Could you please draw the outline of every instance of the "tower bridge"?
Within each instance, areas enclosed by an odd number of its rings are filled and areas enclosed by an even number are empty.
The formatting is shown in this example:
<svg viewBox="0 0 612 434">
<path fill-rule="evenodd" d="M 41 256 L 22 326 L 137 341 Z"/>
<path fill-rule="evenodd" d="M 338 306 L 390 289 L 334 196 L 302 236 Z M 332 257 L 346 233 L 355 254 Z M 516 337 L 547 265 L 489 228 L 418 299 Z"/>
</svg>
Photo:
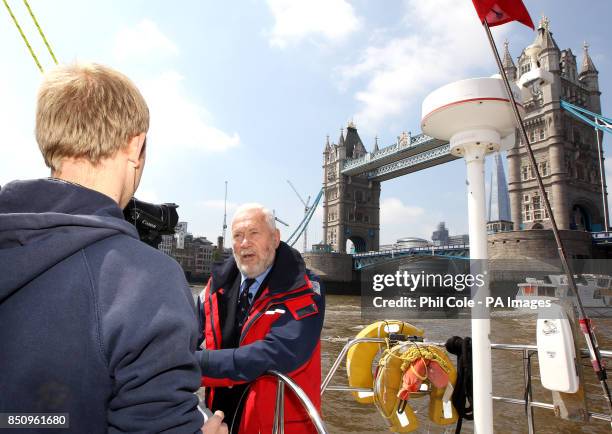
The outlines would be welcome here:
<svg viewBox="0 0 612 434">
<path fill-rule="evenodd" d="M 459 158 L 451 155 L 449 143 L 423 134 L 412 136 L 407 133 L 403 133 L 395 144 L 379 149 L 356 158 L 344 160 L 341 166 L 341 175 L 354 176 L 365 174 L 370 181 L 384 181 L 450 161 Z M 348 128 L 355 127 L 350 123 Z"/>
<path fill-rule="evenodd" d="M 330 144 L 328 138 L 324 152 L 324 199 L 323 203 L 324 215 L 324 238 L 333 251 L 344 252 L 346 241 L 351 239 L 357 252 L 375 251 L 379 250 L 379 214 L 380 182 L 395 178 L 457 159 L 450 151 L 450 145 L 446 142 L 421 134 L 412 136 L 404 131 L 395 144 L 379 149 L 377 142 L 372 152 L 367 152 L 353 123 L 349 122 L 345 135 L 343 129 L 337 144 Z"/>
<path fill-rule="evenodd" d="M 596 137 L 592 128 L 568 114 L 562 107 L 563 100 L 601 114 L 601 108 L 598 72 L 585 45 L 580 70 L 571 49 L 561 50 L 554 39 L 547 19 L 543 19 L 540 23 L 534 43 L 542 48 L 536 61 L 554 77 L 551 83 L 532 88 L 523 93 L 523 104 L 526 111 L 525 122 L 552 208 L 560 229 L 575 230 L 604 231 L 604 223 Z M 420 134 L 401 133 L 396 143 L 379 148 L 377 139 L 371 152 L 367 152 L 353 122 L 349 123 L 336 142 L 331 144 L 328 136 L 323 153 L 323 244 L 334 252 L 345 253 L 347 240 L 351 240 L 357 253 L 380 250 L 380 228 L 379 219 L 381 182 L 454 160 L 448 143 Z M 507 154 L 508 174 L 507 192 L 510 212 L 497 227 L 506 230 L 550 229 L 550 219 L 544 209 L 524 146 L 518 141 Z M 510 79 L 517 81 L 531 69 L 531 59 L 523 49 L 516 65 L 510 53 L 508 44 L 504 45 L 503 66 Z"/>
<path fill-rule="evenodd" d="M 522 100 L 526 113 L 524 122 L 556 221 L 572 258 L 612 257 L 606 248 L 612 246 L 612 233 L 606 232 L 602 196 L 605 180 L 598 169 L 598 159 L 604 155 L 597 149 L 597 137 L 592 127 L 572 117 L 563 107 L 565 101 L 595 113 L 601 114 L 600 93 L 597 70 L 585 44 L 580 65 L 571 49 L 560 49 L 554 38 L 547 19 L 541 19 L 534 43 L 542 48 L 537 58 L 538 65 L 552 75 L 552 82 L 524 90 Z M 304 256 L 308 264 L 333 280 L 346 282 L 355 281 L 361 268 L 374 266 L 399 257 L 432 255 L 432 248 L 414 248 L 394 252 L 380 251 L 380 195 L 382 182 L 454 160 L 448 143 L 420 134 L 402 133 L 394 144 L 380 148 L 376 139 L 371 152 L 367 151 L 353 122 L 349 122 L 334 144 L 328 137 L 323 150 L 323 241 Z M 503 211 L 494 212 L 490 228 L 495 234 L 489 236 L 489 258 L 556 258 L 557 252 L 550 231 L 550 218 L 545 212 L 525 146 L 518 140 L 507 153 L 508 181 L 504 188 L 495 190 L 496 201 L 503 195 L 507 201 Z M 530 69 L 533 60 L 522 50 L 515 63 L 506 42 L 502 62 L 509 79 L 518 82 Z M 467 246 L 461 253 L 439 246 L 433 249 L 433 256 L 468 256 Z M 346 254 L 347 240 L 353 241 L 355 255 Z"/>
</svg>

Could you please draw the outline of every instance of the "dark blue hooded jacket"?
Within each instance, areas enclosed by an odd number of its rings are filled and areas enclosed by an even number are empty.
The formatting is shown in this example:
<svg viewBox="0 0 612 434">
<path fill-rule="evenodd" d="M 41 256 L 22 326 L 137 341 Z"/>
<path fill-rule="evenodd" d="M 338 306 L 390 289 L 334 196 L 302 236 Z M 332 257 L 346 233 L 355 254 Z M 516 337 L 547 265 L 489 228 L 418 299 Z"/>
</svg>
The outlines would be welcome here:
<svg viewBox="0 0 612 434">
<path fill-rule="evenodd" d="M 199 388 L 200 372 L 194 354 L 198 331 L 193 299 L 181 269 L 173 259 L 139 241 L 135 228 L 123 219 L 122 211 L 112 199 L 98 192 L 58 180 L 43 179 L 8 183 L 0 191 L 0 412 L 69 413 L 70 433 L 139 432 L 143 433 L 164 432 L 193 433 L 200 429 L 203 420 L 197 409 L 197 397 L 192 393 Z"/>
</svg>

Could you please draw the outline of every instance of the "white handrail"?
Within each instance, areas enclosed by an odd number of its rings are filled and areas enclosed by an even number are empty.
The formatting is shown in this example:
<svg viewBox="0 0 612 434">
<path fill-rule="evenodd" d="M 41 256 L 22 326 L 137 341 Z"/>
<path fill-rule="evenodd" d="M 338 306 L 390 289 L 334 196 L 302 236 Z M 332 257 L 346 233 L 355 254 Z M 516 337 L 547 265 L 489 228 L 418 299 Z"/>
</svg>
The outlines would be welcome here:
<svg viewBox="0 0 612 434">
<path fill-rule="evenodd" d="M 315 428 L 319 434 L 328 434 L 324 423 L 316 408 L 303 390 L 289 377 L 277 371 L 271 370 L 264 374 L 276 377 L 278 381 L 278 386 L 276 398 L 276 404 L 274 420 L 273 434 L 284 434 L 284 388 L 286 384 L 299 400 L 306 411 Z"/>
</svg>

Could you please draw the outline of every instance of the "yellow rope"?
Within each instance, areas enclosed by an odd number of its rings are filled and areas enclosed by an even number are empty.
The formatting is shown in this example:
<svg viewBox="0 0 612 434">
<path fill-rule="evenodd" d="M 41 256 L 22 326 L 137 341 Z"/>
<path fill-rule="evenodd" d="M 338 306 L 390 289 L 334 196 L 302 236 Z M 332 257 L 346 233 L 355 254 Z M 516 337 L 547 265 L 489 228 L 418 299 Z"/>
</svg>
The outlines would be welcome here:
<svg viewBox="0 0 612 434">
<path fill-rule="evenodd" d="M 27 39 L 18 22 L 6 0 L 2 0 L 11 17 L 18 30 L 22 37 L 29 51 L 41 73 L 44 71 L 33 50 Z"/>
<path fill-rule="evenodd" d="M 446 373 L 450 373 L 451 369 L 446 361 L 435 352 L 430 350 L 428 345 L 419 346 L 415 344 L 400 355 L 394 354 L 393 350 L 389 350 L 389 354 L 394 357 L 401 359 L 403 362 L 401 366 L 402 373 L 406 371 L 412 363 L 421 358 L 428 360 L 436 361 Z"/>
<path fill-rule="evenodd" d="M 51 47 L 46 38 L 29 4 L 27 0 L 23 0 L 24 3 L 28 11 L 38 30 L 40 35 L 44 42 L 52 58 L 57 66 L 58 62 Z"/>
</svg>

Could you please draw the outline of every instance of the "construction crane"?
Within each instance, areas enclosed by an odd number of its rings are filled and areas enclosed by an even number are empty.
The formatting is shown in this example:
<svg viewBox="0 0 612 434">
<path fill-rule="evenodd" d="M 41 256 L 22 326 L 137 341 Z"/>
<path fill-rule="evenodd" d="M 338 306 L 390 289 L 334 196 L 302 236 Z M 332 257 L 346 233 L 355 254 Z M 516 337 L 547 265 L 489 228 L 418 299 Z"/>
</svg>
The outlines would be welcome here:
<svg viewBox="0 0 612 434">
<path fill-rule="evenodd" d="M 310 209 L 310 205 L 309 205 L 311 197 L 312 196 L 308 196 L 308 198 L 305 202 L 294 186 L 291 182 L 290 180 L 286 180 L 304 206 L 304 213 L 305 219 L 308 214 Z M 303 244 L 304 242 L 303 252 L 307 252 L 307 222 L 305 228 L 304 226 L 303 235 Z"/>
<path fill-rule="evenodd" d="M 228 181 L 225 181 L 225 189 L 224 210 L 224 215 L 222 231 L 222 238 L 223 246 L 225 246 L 225 241 L 227 225 L 227 191 Z"/>
</svg>

